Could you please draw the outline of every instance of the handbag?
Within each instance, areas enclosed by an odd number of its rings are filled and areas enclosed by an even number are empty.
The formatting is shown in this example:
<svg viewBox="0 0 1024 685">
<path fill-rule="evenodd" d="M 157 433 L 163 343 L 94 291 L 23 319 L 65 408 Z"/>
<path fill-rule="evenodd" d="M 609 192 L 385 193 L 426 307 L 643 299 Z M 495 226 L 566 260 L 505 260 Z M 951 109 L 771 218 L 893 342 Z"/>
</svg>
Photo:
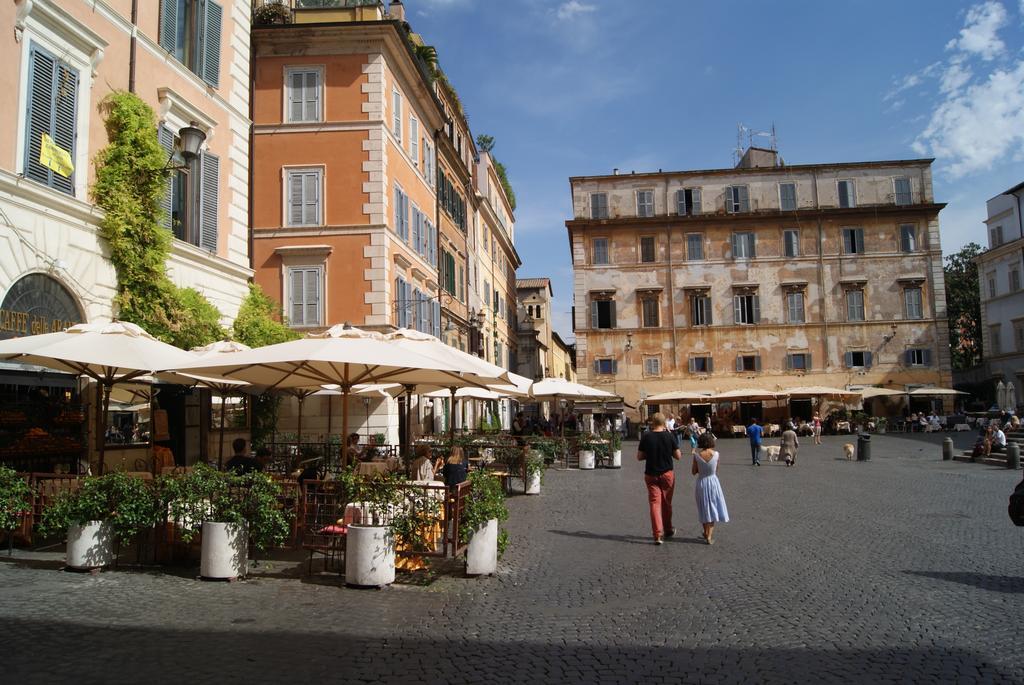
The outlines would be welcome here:
<svg viewBox="0 0 1024 685">
<path fill-rule="evenodd" d="M 1024 479 L 1021 480 L 1009 497 L 1008 512 L 1011 521 L 1017 526 L 1024 526 Z"/>
</svg>

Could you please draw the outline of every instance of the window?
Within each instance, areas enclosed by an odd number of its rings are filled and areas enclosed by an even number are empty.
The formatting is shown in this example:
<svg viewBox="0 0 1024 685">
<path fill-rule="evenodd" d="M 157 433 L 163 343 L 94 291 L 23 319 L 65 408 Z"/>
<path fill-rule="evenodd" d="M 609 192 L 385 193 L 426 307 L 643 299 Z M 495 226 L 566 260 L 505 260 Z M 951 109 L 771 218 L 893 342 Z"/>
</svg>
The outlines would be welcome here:
<svg viewBox="0 0 1024 685">
<path fill-rule="evenodd" d="M 851 289 L 846 292 L 847 308 L 847 321 L 865 321 L 864 291 L 859 289 Z"/>
<path fill-rule="evenodd" d="M 799 256 L 799 231 L 795 229 L 784 230 L 783 238 L 784 248 L 784 256 L 792 258 Z"/>
<path fill-rule="evenodd" d="M 220 49 L 223 11 L 221 5 L 211 0 L 160 0 L 159 44 L 178 60 L 214 88 L 219 85 Z"/>
<path fill-rule="evenodd" d="M 661 376 L 661 361 L 660 357 L 644 357 L 643 362 L 644 376 Z"/>
<path fill-rule="evenodd" d="M 925 348 L 907 349 L 905 355 L 905 364 L 908 366 L 915 366 L 924 367 L 931 366 L 931 350 Z"/>
<path fill-rule="evenodd" d="M 599 375 L 612 375 L 617 373 L 617 361 L 613 359 L 596 359 L 594 362 L 594 372 Z"/>
<path fill-rule="evenodd" d="M 736 372 L 755 372 L 761 370 L 761 360 L 759 355 L 738 355 L 736 359 Z"/>
<path fill-rule="evenodd" d="M 594 193 L 590 195 L 591 213 L 591 219 L 608 219 L 608 208 L 607 193 Z"/>
<path fill-rule="evenodd" d="M 689 216 L 701 214 L 701 190 L 693 188 L 678 189 L 676 194 L 677 204 L 677 213 L 681 216 Z"/>
<path fill-rule="evenodd" d="M 409 143 L 410 147 L 409 152 L 412 158 L 414 167 L 420 167 L 419 146 L 419 121 L 414 117 L 410 117 L 409 138 Z"/>
<path fill-rule="evenodd" d="M 990 247 L 996 247 L 1000 245 L 1004 242 L 1003 237 L 1003 227 L 1001 225 L 990 228 Z"/>
<path fill-rule="evenodd" d="M 436 186 L 436 152 L 431 142 L 424 136 L 422 140 L 423 154 L 423 174 L 428 184 L 432 188 Z"/>
<path fill-rule="evenodd" d="M 784 211 L 791 211 L 797 209 L 796 190 L 796 183 L 779 183 L 780 209 Z"/>
<path fill-rule="evenodd" d="M 613 300 L 604 300 L 594 300 L 591 304 L 591 327 L 595 329 L 610 329 L 615 328 L 616 321 L 615 304 Z"/>
<path fill-rule="evenodd" d="M 756 238 L 754 232 L 738 232 L 732 234 L 732 250 L 734 259 L 753 259 L 756 255 Z"/>
<path fill-rule="evenodd" d="M 855 190 L 855 186 L 853 180 L 839 180 L 837 184 L 839 208 L 852 208 L 856 207 Z"/>
<path fill-rule="evenodd" d="M 638 217 L 650 217 L 654 216 L 654 206 L 653 191 L 647 190 L 640 190 L 636 192 L 637 214 Z"/>
<path fill-rule="evenodd" d="M 904 289 L 904 294 L 905 314 L 907 319 L 923 319 L 923 308 L 922 291 L 920 287 L 909 287 Z"/>
<path fill-rule="evenodd" d="M 1015 292 L 1020 290 L 1021 284 L 1020 271 L 1016 268 L 1014 268 L 1009 271 L 1009 287 L 1011 292 Z"/>
<path fill-rule="evenodd" d="M 642 327 L 649 328 L 655 328 L 660 326 L 660 316 L 659 299 L 656 295 L 648 294 L 641 297 L 642 321 Z"/>
<path fill-rule="evenodd" d="M 609 253 L 608 238 L 594 238 L 592 244 L 592 264 L 599 265 L 606 265 L 610 263 L 609 258 Z"/>
<path fill-rule="evenodd" d="M 917 251 L 917 243 L 916 226 L 912 224 L 904 224 L 900 226 L 900 251 L 907 253 Z"/>
<path fill-rule="evenodd" d="M 288 169 L 286 173 L 288 194 L 287 215 L 287 226 L 317 226 L 322 225 L 321 197 L 322 179 L 322 169 Z"/>
<path fill-rule="evenodd" d="M 704 251 L 703 234 L 697 233 L 692 233 L 687 235 L 687 253 L 686 257 L 688 261 L 702 261 L 704 258 Z"/>
<path fill-rule="evenodd" d="M 992 355 L 1001 355 L 1001 342 L 1000 338 L 1001 334 L 1001 324 L 994 324 L 989 326 L 989 345 Z"/>
<path fill-rule="evenodd" d="M 394 229 L 399 238 L 408 243 L 409 241 L 409 201 L 408 197 L 400 187 L 396 185 L 394 189 Z"/>
<path fill-rule="evenodd" d="M 1015 345 L 1015 350 L 1018 352 L 1024 352 L 1024 320 L 1018 320 L 1013 322 Z"/>
<path fill-rule="evenodd" d="M 732 213 L 749 212 L 749 199 L 747 186 L 731 186 L 725 188 L 725 208 L 728 213 Z"/>
<path fill-rule="evenodd" d="M 440 206 L 452 219 L 455 224 L 464 232 L 466 231 L 466 201 L 461 194 L 443 171 L 438 170 L 437 176 L 438 186 L 437 195 Z M 487 241 L 485 240 L 485 251 L 487 248 Z"/>
<path fill-rule="evenodd" d="M 162 123 L 158 128 L 158 141 L 175 163 L 185 168 L 174 169 L 161 202 L 164 213 L 163 225 L 178 239 L 216 253 L 218 245 L 219 157 L 203 151 L 199 157 L 185 165 L 185 161 L 176 151 L 178 147 L 173 131 Z"/>
<path fill-rule="evenodd" d="M 758 324 L 760 317 L 759 296 L 755 294 L 741 294 L 734 296 L 734 323 L 747 325 Z"/>
<path fill-rule="evenodd" d="M 440 275 L 443 289 L 447 292 L 453 295 L 457 293 L 457 287 L 456 283 L 457 273 L 454 255 L 442 248 L 441 252 Z"/>
<path fill-rule="evenodd" d="M 843 249 L 845 254 L 860 254 L 864 253 L 864 237 L 862 228 L 842 228 L 843 242 Z"/>
<path fill-rule="evenodd" d="M 910 179 L 906 177 L 898 177 L 894 179 L 894 201 L 896 205 L 910 205 L 912 201 Z"/>
<path fill-rule="evenodd" d="M 996 274 L 993 272 L 988 274 L 987 278 L 988 284 L 989 298 L 995 298 L 997 294 Z"/>
<path fill-rule="evenodd" d="M 872 367 L 873 355 L 870 351 L 847 351 L 845 354 L 845 364 L 847 368 L 868 368 Z"/>
<path fill-rule="evenodd" d="M 713 359 L 709 356 L 698 356 L 689 358 L 689 373 L 705 374 L 713 372 Z"/>
<path fill-rule="evenodd" d="M 805 371 L 811 368 L 811 355 L 808 353 L 803 352 L 799 353 L 789 353 L 786 357 L 787 370 L 801 371 Z"/>
<path fill-rule="evenodd" d="M 395 137 L 400 144 L 402 141 L 403 128 L 402 105 L 402 97 L 397 88 L 393 90 L 393 95 L 392 130 Z"/>
<path fill-rule="evenodd" d="M 321 109 L 321 91 L 322 69 L 318 68 L 288 68 L 286 72 L 287 122 L 314 122 L 322 120 Z"/>
<path fill-rule="evenodd" d="M 691 326 L 708 326 L 712 325 L 712 312 L 710 296 L 705 293 L 694 293 L 691 297 Z"/>
<path fill-rule="evenodd" d="M 75 195 L 74 171 L 56 161 L 44 165 L 40 160 L 44 140 L 67 153 L 73 165 L 76 155 L 76 148 L 79 72 L 32 42 L 30 47 L 27 89 L 27 111 L 26 118 L 24 175 L 28 178 L 70 195 Z"/>
<path fill-rule="evenodd" d="M 804 298 L 804 292 L 788 292 L 786 296 L 787 323 L 805 323 Z"/>
<path fill-rule="evenodd" d="M 296 267 L 287 269 L 289 286 L 288 299 L 289 325 L 298 327 L 321 326 L 321 297 L 322 267 L 316 267 Z"/>
<path fill-rule="evenodd" d="M 640 261 L 643 263 L 652 263 L 656 261 L 656 251 L 655 236 L 642 236 L 640 239 Z"/>
</svg>

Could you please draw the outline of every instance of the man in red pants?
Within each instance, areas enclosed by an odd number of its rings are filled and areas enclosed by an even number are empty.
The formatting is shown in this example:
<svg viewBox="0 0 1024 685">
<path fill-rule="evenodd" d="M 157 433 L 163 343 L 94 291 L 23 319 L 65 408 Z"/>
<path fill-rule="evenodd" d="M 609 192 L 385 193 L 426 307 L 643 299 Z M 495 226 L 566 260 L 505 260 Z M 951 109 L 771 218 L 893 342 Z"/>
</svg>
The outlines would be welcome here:
<svg viewBox="0 0 1024 685">
<path fill-rule="evenodd" d="M 679 460 L 682 456 L 674 435 L 666 429 L 665 417 L 660 413 L 655 413 L 651 420 L 652 429 L 644 434 L 640 441 L 637 454 L 637 459 L 645 462 L 645 481 L 648 493 L 654 544 L 661 545 L 664 539 L 673 536 L 675 532 L 672 522 L 672 500 L 674 485 L 673 459 Z"/>
</svg>

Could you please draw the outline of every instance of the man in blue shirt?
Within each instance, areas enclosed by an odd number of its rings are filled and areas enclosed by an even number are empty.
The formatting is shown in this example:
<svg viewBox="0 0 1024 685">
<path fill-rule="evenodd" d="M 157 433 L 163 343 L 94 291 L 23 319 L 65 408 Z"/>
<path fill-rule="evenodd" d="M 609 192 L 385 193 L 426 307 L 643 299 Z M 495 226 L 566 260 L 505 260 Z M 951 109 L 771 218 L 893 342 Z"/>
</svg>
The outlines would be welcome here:
<svg viewBox="0 0 1024 685">
<path fill-rule="evenodd" d="M 746 431 L 750 442 L 752 459 L 752 465 L 756 466 L 760 466 L 760 451 L 762 444 L 762 428 L 758 424 L 756 418 L 751 418 L 751 422 Z"/>
</svg>

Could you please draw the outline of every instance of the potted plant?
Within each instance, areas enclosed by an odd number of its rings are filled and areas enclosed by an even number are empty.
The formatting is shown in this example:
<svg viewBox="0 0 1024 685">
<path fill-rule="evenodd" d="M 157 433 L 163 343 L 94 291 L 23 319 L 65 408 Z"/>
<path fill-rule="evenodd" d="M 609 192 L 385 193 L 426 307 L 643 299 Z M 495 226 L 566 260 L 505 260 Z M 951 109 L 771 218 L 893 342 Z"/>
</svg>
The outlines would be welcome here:
<svg viewBox="0 0 1024 685">
<path fill-rule="evenodd" d="M 621 468 L 622 460 L 622 437 L 620 432 L 613 430 L 603 435 L 608 441 L 609 459 L 608 468 Z"/>
<path fill-rule="evenodd" d="M 85 478 L 77 490 L 62 492 L 44 512 L 39 531 L 45 536 L 67 533 L 66 566 L 73 569 L 90 570 L 108 565 L 114 561 L 114 541 L 127 542 L 139 532 L 155 525 L 160 516 L 159 496 L 150 483 L 138 478 L 115 472 L 103 476 Z"/>
<path fill-rule="evenodd" d="M 246 576 L 248 568 L 248 544 L 250 539 L 259 550 L 284 542 L 289 530 L 287 518 L 278 501 L 280 487 L 264 473 L 256 472 L 243 475 L 218 471 L 204 464 L 198 464 L 190 473 L 165 479 L 161 485 L 171 515 L 182 528 L 181 536 L 187 543 L 201 533 L 200 577 L 207 579 L 231 579 Z"/>
<path fill-rule="evenodd" d="M 602 444 L 596 436 L 589 434 L 581 434 L 578 440 L 578 446 L 579 468 L 582 470 L 591 470 L 596 468 L 596 451 Z"/>
<path fill-rule="evenodd" d="M 358 519 L 348 525 L 346 534 L 345 579 L 347 585 L 358 587 L 379 587 L 393 583 L 395 579 L 395 536 L 390 527 L 402 497 L 397 484 L 401 482 L 399 474 L 387 473 L 353 481 L 352 501 L 358 508 Z"/>
<path fill-rule="evenodd" d="M 469 477 L 471 488 L 461 515 L 460 528 L 460 537 L 469 540 L 466 561 L 466 573 L 470 575 L 488 575 L 496 572 L 499 553 L 504 548 L 503 539 L 507 542 L 507 534 L 503 531 L 499 531 L 499 523 L 508 519 L 508 512 L 505 500 L 505 494 L 500 479 L 484 471 L 474 471 Z"/>
<path fill-rule="evenodd" d="M 275 0 L 264 4 L 258 7 L 253 10 L 253 23 L 257 25 L 262 25 L 285 24 L 289 23 L 291 16 L 288 7 L 281 2 Z"/>
<path fill-rule="evenodd" d="M 888 420 L 886 417 L 875 417 L 874 421 L 876 428 L 877 433 L 881 434 L 885 434 L 887 430 Z"/>
<path fill-rule="evenodd" d="M 13 470 L 0 465 L 0 530 L 6 531 L 8 539 L 8 547 L 9 555 L 13 553 L 13 543 L 14 533 L 23 518 L 31 513 L 31 505 L 32 489 L 23 477 Z"/>
<path fill-rule="evenodd" d="M 524 494 L 533 495 L 540 494 L 542 477 L 545 466 L 545 456 L 540 450 L 534 447 L 527 446 L 520 448 L 512 448 L 505 450 L 511 458 L 502 460 L 507 466 L 510 473 L 514 473 L 519 475 L 510 476 L 510 490 L 515 491 L 520 491 Z"/>
</svg>

